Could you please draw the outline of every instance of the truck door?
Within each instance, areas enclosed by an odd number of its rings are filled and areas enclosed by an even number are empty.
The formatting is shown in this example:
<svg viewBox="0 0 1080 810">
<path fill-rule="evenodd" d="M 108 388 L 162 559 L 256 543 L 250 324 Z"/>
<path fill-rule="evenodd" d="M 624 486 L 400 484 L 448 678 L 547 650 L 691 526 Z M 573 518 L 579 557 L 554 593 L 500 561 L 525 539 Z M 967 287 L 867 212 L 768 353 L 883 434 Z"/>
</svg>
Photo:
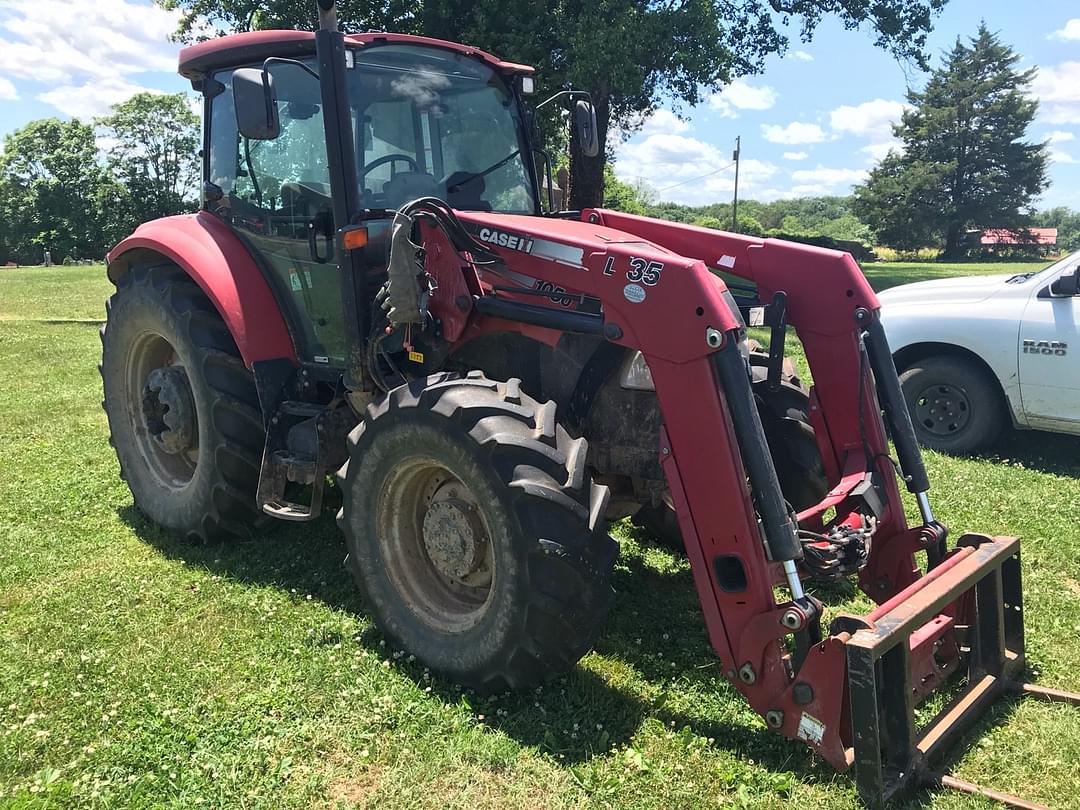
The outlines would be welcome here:
<svg viewBox="0 0 1080 810">
<path fill-rule="evenodd" d="M 1023 316 L 1019 336 L 1019 378 L 1022 402 L 1032 427 L 1080 429 L 1080 296 L 1052 296 L 1049 291 L 1050 282 L 1062 272 L 1071 272 L 1076 264 L 1072 264 L 1040 284 L 1027 303 Z"/>
</svg>

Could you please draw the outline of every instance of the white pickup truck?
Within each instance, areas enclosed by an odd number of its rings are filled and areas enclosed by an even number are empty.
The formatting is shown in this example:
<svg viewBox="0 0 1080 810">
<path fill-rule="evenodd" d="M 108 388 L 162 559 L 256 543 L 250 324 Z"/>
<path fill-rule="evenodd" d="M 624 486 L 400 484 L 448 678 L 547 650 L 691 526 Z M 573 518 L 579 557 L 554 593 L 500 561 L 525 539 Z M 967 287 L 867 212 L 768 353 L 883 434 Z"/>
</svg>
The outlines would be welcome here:
<svg viewBox="0 0 1080 810">
<path fill-rule="evenodd" d="M 962 453 L 988 446 L 1008 422 L 1018 429 L 1035 429 L 1080 435 L 1080 251 L 1037 273 L 951 278 L 903 285 L 879 293 L 883 321 L 919 441 L 932 449 Z"/>
</svg>

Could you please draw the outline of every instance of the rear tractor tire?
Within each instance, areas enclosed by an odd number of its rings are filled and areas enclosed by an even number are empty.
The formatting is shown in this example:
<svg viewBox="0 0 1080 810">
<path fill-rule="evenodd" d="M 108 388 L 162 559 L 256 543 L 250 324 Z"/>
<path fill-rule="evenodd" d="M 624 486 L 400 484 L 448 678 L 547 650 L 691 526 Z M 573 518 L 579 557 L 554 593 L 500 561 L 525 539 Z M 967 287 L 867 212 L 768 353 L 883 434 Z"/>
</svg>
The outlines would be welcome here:
<svg viewBox="0 0 1080 810">
<path fill-rule="evenodd" d="M 476 371 L 465 377 L 443 373 L 399 388 L 368 407 L 365 418 L 349 436 L 349 460 L 339 473 L 344 503 L 338 519 L 348 543 L 348 562 L 374 619 L 393 644 L 415 655 L 425 666 L 458 683 L 487 693 L 524 688 L 567 670 L 593 646 L 614 597 L 608 578 L 619 549 L 602 524 L 608 489 L 592 483 L 585 467 L 586 441 L 571 438 L 555 420 L 555 403 L 538 403 L 520 391 L 518 379 L 495 383 Z"/>
<path fill-rule="evenodd" d="M 101 329 L 103 402 L 123 479 L 127 482 L 137 508 L 156 524 L 189 538 L 204 541 L 233 536 L 250 537 L 269 520 L 257 511 L 255 500 L 264 435 L 254 378 L 241 359 L 234 340 L 212 303 L 185 272 L 173 264 L 139 265 L 121 277 L 107 305 L 107 324 Z"/>
</svg>

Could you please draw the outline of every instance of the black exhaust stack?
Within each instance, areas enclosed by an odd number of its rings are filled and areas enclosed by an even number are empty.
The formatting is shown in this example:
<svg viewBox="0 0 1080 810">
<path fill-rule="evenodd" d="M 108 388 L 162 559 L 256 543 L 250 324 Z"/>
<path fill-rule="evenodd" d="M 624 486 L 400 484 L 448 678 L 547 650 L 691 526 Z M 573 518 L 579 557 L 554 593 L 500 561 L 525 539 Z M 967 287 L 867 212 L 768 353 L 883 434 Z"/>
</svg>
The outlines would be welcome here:
<svg viewBox="0 0 1080 810">
<path fill-rule="evenodd" d="M 337 32 L 338 28 L 336 8 L 336 0 L 318 0 L 319 16 L 319 29 L 332 32 Z"/>
</svg>

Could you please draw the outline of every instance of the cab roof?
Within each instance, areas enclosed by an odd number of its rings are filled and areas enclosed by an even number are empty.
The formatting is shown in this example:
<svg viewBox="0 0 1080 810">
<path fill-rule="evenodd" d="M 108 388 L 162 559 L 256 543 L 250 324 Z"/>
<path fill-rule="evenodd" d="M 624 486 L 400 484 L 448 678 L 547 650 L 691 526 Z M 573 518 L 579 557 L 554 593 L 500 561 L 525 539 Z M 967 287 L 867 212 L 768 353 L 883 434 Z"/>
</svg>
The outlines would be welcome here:
<svg viewBox="0 0 1080 810">
<path fill-rule="evenodd" d="M 271 56 L 295 58 L 313 53 L 315 48 L 315 36 L 313 32 L 292 30 L 268 30 L 234 34 L 205 41 L 183 48 L 179 56 L 179 74 L 193 81 L 202 79 L 218 69 L 261 62 Z M 447 49 L 478 58 L 502 73 L 530 74 L 534 72 L 533 67 L 504 61 L 475 47 L 422 36 L 381 32 L 346 34 L 345 43 L 360 48 L 375 43 L 391 42 L 424 45 Z"/>
</svg>

